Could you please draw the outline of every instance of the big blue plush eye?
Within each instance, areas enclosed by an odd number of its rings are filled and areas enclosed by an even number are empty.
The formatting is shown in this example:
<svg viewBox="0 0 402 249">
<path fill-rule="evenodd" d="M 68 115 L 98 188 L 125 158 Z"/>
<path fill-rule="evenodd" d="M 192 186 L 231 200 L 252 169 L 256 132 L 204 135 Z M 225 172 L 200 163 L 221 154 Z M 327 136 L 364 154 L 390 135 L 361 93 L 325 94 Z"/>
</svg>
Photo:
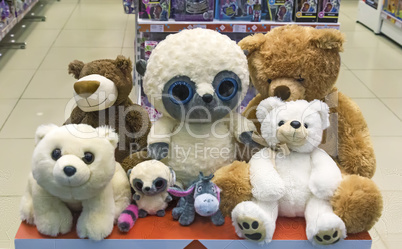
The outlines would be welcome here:
<svg viewBox="0 0 402 249">
<path fill-rule="evenodd" d="M 178 104 L 185 104 L 189 102 L 193 97 L 194 93 L 192 86 L 188 83 L 184 81 L 176 81 L 170 86 L 168 91 L 170 99 L 173 103 Z"/>
<path fill-rule="evenodd" d="M 232 78 L 224 78 L 219 84 L 216 90 L 216 93 L 219 98 L 224 101 L 227 101 L 231 99 L 236 95 L 238 88 L 238 84 L 236 80 Z"/>
</svg>

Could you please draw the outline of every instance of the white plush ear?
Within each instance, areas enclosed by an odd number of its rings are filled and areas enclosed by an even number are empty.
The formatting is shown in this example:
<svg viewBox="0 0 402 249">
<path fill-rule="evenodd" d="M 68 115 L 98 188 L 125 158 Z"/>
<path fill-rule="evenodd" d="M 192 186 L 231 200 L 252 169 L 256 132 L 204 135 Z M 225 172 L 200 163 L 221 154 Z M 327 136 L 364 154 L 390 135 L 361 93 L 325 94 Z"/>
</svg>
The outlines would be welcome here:
<svg viewBox="0 0 402 249">
<path fill-rule="evenodd" d="M 328 128 L 330 124 L 329 117 L 329 108 L 327 104 L 319 100 L 313 100 L 310 105 L 310 107 L 320 114 L 322 124 L 322 128 L 323 130 Z"/>
<path fill-rule="evenodd" d="M 44 138 L 47 133 L 56 128 L 58 128 L 58 126 L 54 124 L 45 124 L 47 125 L 42 125 L 37 128 L 35 136 L 35 145 L 36 145 Z"/>
<path fill-rule="evenodd" d="M 99 135 L 99 137 L 103 137 L 107 139 L 114 147 L 115 148 L 116 148 L 119 140 L 118 135 L 114 130 L 114 129 L 108 126 L 102 126 L 97 128 L 96 129 L 96 130 Z"/>
<path fill-rule="evenodd" d="M 272 110 L 285 104 L 280 98 L 276 97 L 270 97 L 260 102 L 260 103 L 257 108 L 256 112 L 256 116 L 260 123 L 262 123 L 264 119 L 265 119 L 269 112 L 273 111 Z"/>
</svg>

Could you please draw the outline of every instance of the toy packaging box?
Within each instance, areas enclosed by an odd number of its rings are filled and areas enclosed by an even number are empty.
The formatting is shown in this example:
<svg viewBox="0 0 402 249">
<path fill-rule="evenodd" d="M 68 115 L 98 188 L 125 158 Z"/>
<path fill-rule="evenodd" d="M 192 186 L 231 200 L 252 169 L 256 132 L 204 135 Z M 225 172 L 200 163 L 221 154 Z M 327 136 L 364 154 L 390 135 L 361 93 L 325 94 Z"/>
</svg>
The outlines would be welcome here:
<svg viewBox="0 0 402 249">
<path fill-rule="evenodd" d="M 274 20 L 280 22 L 291 22 L 293 13 L 293 0 L 219 0 L 216 9 L 216 19 L 225 20 L 231 20 L 260 22 L 262 20 L 266 20 L 270 21 Z"/>
<path fill-rule="evenodd" d="M 383 10 L 389 14 L 393 16 L 397 16 L 398 8 L 398 0 L 384 0 Z"/>
<path fill-rule="evenodd" d="M 295 9 L 295 21 L 298 22 L 316 22 L 317 18 L 317 11 L 318 9 L 317 0 L 296 0 Z"/>
<path fill-rule="evenodd" d="M 172 14 L 173 18 L 177 21 L 212 21 L 214 17 L 214 0 L 172 0 Z"/>
<path fill-rule="evenodd" d="M 269 0 L 268 3 L 268 7 L 270 14 L 272 18 L 269 20 L 272 20 L 278 22 L 292 22 L 293 18 L 294 0 Z"/>
<path fill-rule="evenodd" d="M 169 19 L 170 15 L 171 8 L 171 4 L 170 0 L 162 0 L 158 1 L 152 0 L 140 0 L 139 9 L 139 18 L 144 19 L 156 20 L 161 21 L 166 21 Z"/>
<path fill-rule="evenodd" d="M 340 0 L 320 0 L 319 5 L 319 10 L 317 22 L 337 23 L 338 21 L 339 12 L 340 6 Z"/>
<path fill-rule="evenodd" d="M 398 10 L 396 14 L 396 17 L 400 20 L 402 20 L 402 0 L 399 0 L 398 6 Z"/>
</svg>

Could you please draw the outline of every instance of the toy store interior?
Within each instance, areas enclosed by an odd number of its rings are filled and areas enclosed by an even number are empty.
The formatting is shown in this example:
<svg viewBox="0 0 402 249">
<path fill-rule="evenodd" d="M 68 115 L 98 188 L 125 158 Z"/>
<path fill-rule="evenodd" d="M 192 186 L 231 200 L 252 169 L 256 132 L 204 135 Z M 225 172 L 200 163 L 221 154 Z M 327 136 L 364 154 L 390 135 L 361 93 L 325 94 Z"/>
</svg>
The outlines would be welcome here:
<svg viewBox="0 0 402 249">
<path fill-rule="evenodd" d="M 402 144 L 402 0 L 0 0 L 0 249 L 65 249 L 129 247 L 135 248 L 322 248 L 402 249 L 402 166 L 398 155 Z"/>
</svg>

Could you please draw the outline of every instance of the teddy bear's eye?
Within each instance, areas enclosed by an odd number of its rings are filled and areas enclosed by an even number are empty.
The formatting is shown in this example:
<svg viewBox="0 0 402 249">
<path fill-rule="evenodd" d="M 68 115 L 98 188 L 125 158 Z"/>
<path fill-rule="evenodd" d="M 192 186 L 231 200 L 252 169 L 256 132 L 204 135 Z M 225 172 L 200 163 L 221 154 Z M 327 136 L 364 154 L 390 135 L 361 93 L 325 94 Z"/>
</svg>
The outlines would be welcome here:
<svg viewBox="0 0 402 249">
<path fill-rule="evenodd" d="M 278 124 L 278 126 L 282 126 L 284 123 L 284 121 L 280 121 Z"/>
<path fill-rule="evenodd" d="M 203 189 L 202 186 L 200 186 L 197 188 L 197 192 L 200 193 L 202 190 Z"/>
<path fill-rule="evenodd" d="M 273 81 L 270 79 L 268 79 L 267 82 L 269 84 Z"/>
<path fill-rule="evenodd" d="M 304 77 L 303 79 L 300 75 L 299 78 L 296 79 L 297 81 L 301 83 L 304 82 Z"/>
<path fill-rule="evenodd" d="M 142 190 L 143 184 L 142 182 L 137 181 L 134 185 L 137 190 Z"/>
<path fill-rule="evenodd" d="M 62 156 L 61 151 L 61 150 L 57 148 L 53 150 L 51 154 L 52 159 L 56 161 Z"/>
<path fill-rule="evenodd" d="M 86 164 L 90 164 L 94 161 L 95 157 L 91 152 L 86 152 L 85 151 L 84 156 L 82 159 Z"/>
<path fill-rule="evenodd" d="M 308 126 L 306 123 L 305 124 L 304 122 L 304 126 L 307 130 Z"/>
</svg>

